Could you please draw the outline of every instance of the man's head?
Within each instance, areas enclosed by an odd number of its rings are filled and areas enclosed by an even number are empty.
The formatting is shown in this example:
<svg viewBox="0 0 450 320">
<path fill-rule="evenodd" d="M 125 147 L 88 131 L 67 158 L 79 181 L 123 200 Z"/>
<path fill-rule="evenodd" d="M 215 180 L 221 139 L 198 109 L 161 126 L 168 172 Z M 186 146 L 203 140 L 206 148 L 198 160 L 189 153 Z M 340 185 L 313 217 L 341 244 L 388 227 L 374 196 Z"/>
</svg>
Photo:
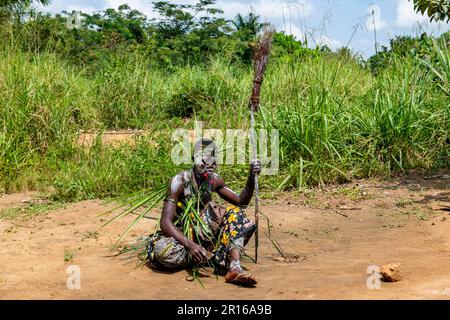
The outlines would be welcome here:
<svg viewBox="0 0 450 320">
<path fill-rule="evenodd" d="M 195 143 L 193 156 L 194 166 L 196 173 L 202 176 L 208 175 L 213 172 L 217 167 L 216 159 L 217 153 L 217 147 L 215 143 L 210 139 L 206 138 L 202 138 Z"/>
</svg>

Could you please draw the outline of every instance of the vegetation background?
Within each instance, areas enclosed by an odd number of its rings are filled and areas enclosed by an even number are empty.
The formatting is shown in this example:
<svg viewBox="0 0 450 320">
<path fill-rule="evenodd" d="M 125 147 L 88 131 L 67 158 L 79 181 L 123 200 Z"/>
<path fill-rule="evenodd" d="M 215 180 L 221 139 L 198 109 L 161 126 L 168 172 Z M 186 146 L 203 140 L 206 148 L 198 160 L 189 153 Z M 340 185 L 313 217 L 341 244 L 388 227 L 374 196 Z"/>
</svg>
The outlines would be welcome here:
<svg viewBox="0 0 450 320">
<path fill-rule="evenodd" d="M 223 19 L 213 0 L 200 0 L 194 5 L 181 5 L 167 1 L 154 2 L 153 7 L 162 17 L 157 21 L 148 19 L 141 13 L 126 5 L 91 14 L 83 13 L 80 21 L 66 12 L 54 15 L 33 11 L 32 1 L 0 0 L 0 193 L 31 189 L 43 190 L 53 200 L 64 201 L 121 196 L 137 190 L 156 187 L 182 168 L 171 163 L 170 152 L 172 147 L 171 134 L 175 127 L 193 128 L 194 120 L 203 120 L 205 128 L 249 128 L 249 118 L 247 105 L 252 81 L 251 49 L 257 34 L 264 26 L 257 15 L 243 13 L 231 21 Z M 372 177 L 386 178 L 411 173 L 428 174 L 450 168 L 450 86 L 450 31 L 436 38 L 424 34 L 416 38 L 405 36 L 394 38 L 375 55 L 366 60 L 344 47 L 333 52 L 327 46 L 311 47 L 307 39 L 299 41 L 292 36 L 277 31 L 262 93 L 262 107 L 257 116 L 258 127 L 280 129 L 280 171 L 278 175 L 265 177 L 260 181 L 262 190 L 300 190 L 309 186 L 348 181 L 355 178 Z M 99 134 L 90 148 L 77 143 L 79 132 L 97 132 L 128 128 L 143 129 L 148 133 L 135 138 L 135 143 L 116 146 L 104 145 Z M 240 187 L 248 166 L 223 166 L 219 171 L 233 187 Z M 449 20 L 448 1 L 427 1 L 433 4 L 428 12 L 432 19 Z M 423 10 L 425 1 L 416 1 L 417 10 Z"/>
</svg>

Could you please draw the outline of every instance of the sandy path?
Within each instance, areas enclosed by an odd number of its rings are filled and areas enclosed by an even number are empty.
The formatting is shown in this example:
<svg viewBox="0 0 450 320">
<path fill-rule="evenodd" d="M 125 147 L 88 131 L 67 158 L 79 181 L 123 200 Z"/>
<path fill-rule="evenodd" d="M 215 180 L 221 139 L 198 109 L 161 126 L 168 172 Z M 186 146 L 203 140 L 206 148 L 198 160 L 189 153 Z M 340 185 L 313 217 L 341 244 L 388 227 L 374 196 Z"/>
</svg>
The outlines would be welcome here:
<svg viewBox="0 0 450 320">
<path fill-rule="evenodd" d="M 223 283 L 223 278 L 213 276 L 203 279 L 206 288 L 202 288 L 199 283 L 186 281 L 187 271 L 170 274 L 154 272 L 146 267 L 135 269 L 135 261 L 127 263 L 109 257 L 111 245 L 133 217 L 128 218 L 103 228 L 97 215 L 105 210 L 100 201 L 83 201 L 31 218 L 0 221 L 0 299 L 9 299 L 198 299 L 413 299 L 417 298 L 450 299 L 450 213 L 435 208 L 449 205 L 449 179 L 434 179 L 406 183 L 394 182 L 389 183 L 365 182 L 308 194 L 283 194 L 276 200 L 263 199 L 263 209 L 275 226 L 276 236 L 287 254 L 300 257 L 297 263 L 276 262 L 277 253 L 263 233 L 266 229 L 265 223 L 261 223 L 260 250 L 260 262 L 256 265 L 248 262 L 244 263 L 257 277 L 259 282 L 257 288 L 242 288 Z M 366 272 L 369 265 L 380 265 L 400 261 L 403 280 L 395 283 L 381 283 L 381 290 L 368 290 L 366 283 L 368 276 Z M 69 290 L 66 286 L 68 265 L 78 265 L 81 271 L 81 290 Z M 0 199 L 0 209 L 21 205 L 34 194 L 3 195 Z M 126 239 L 131 240 L 152 230 L 155 220 L 143 220 Z M 64 262 L 64 248 L 74 251 L 73 262 Z M 251 244 L 247 252 L 254 253 Z"/>
</svg>

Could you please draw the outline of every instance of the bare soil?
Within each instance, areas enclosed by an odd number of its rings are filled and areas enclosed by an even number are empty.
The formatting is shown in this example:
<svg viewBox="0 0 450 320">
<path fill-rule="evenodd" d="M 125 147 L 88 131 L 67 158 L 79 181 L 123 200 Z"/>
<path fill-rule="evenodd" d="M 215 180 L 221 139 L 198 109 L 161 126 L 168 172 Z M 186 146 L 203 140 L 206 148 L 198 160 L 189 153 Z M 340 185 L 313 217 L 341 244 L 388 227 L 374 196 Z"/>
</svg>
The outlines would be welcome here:
<svg viewBox="0 0 450 320">
<path fill-rule="evenodd" d="M 381 181 L 366 180 L 320 190 L 272 195 L 267 194 L 262 201 L 262 210 L 275 226 L 275 236 L 291 262 L 284 261 L 264 234 L 267 230 L 266 221 L 261 217 L 260 228 L 260 247 L 258 264 L 247 262 L 242 263 L 259 279 L 256 288 L 244 288 L 224 283 L 224 277 L 207 274 L 202 279 L 204 288 L 197 282 L 187 282 L 188 270 L 169 273 L 156 272 L 146 267 L 136 268 L 137 259 L 126 261 L 112 258 L 111 246 L 134 216 L 129 217 L 102 228 L 103 218 L 97 216 L 108 208 L 99 200 L 79 202 L 45 213 L 26 218 L 22 216 L 0 220 L 0 299 L 7 299 L 410 299 L 450 299 L 450 181 L 446 175 L 429 179 L 417 178 L 409 180 Z M 388 263 L 400 263 L 402 281 L 390 283 L 381 282 L 381 289 L 368 289 L 367 282 L 369 265 L 381 266 Z M 35 193 L 6 194 L 0 197 L 0 210 L 26 205 L 36 197 Z M 81 271 L 81 289 L 69 290 L 66 285 L 67 269 L 71 265 L 78 265 Z M 126 242 L 151 232 L 156 220 L 145 219 L 127 235 Z M 64 249 L 73 254 L 73 261 L 64 262 Z M 253 254 L 253 241 L 247 248 L 249 254 Z M 249 217 L 253 217 L 253 207 L 247 209 Z M 156 210 L 151 215 L 155 217 L 160 213 Z"/>
<path fill-rule="evenodd" d="M 127 144 L 133 146 L 135 143 L 135 138 L 146 134 L 145 130 L 121 130 L 117 131 L 108 131 L 100 133 L 79 132 L 78 137 L 77 144 L 81 146 L 87 147 L 91 147 L 94 143 L 97 138 L 101 139 L 101 143 L 104 145 L 119 146 L 123 144 Z"/>
</svg>

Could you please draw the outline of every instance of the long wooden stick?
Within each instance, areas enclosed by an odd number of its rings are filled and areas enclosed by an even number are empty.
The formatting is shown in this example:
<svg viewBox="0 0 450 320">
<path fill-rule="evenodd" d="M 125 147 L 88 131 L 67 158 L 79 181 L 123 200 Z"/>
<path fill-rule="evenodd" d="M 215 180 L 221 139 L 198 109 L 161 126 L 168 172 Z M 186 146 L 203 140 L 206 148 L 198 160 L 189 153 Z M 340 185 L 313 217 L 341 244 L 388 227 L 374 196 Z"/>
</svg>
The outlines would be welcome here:
<svg viewBox="0 0 450 320">
<path fill-rule="evenodd" d="M 265 70 L 267 64 L 270 51 L 273 33 L 274 31 L 272 27 L 270 27 L 265 30 L 263 35 L 258 40 L 254 48 L 253 55 L 254 74 L 252 91 L 249 103 L 251 118 L 251 123 L 250 142 L 252 146 L 252 160 L 257 160 L 257 149 L 255 129 L 255 113 L 258 109 L 260 100 L 260 92 Z M 256 226 L 255 235 L 255 263 L 257 263 L 259 242 L 259 196 L 258 175 L 255 175 L 255 222 Z"/>
<path fill-rule="evenodd" d="M 254 178 L 255 188 L 254 194 L 255 196 L 255 222 L 256 226 L 255 235 L 255 263 L 257 263 L 258 256 L 259 236 L 259 198 L 258 175 L 256 174 Z M 255 133 L 254 120 L 254 110 L 255 109 L 251 108 L 251 126 L 250 137 L 252 148 L 252 159 L 255 160 L 257 159 L 257 150 Z"/>
</svg>

